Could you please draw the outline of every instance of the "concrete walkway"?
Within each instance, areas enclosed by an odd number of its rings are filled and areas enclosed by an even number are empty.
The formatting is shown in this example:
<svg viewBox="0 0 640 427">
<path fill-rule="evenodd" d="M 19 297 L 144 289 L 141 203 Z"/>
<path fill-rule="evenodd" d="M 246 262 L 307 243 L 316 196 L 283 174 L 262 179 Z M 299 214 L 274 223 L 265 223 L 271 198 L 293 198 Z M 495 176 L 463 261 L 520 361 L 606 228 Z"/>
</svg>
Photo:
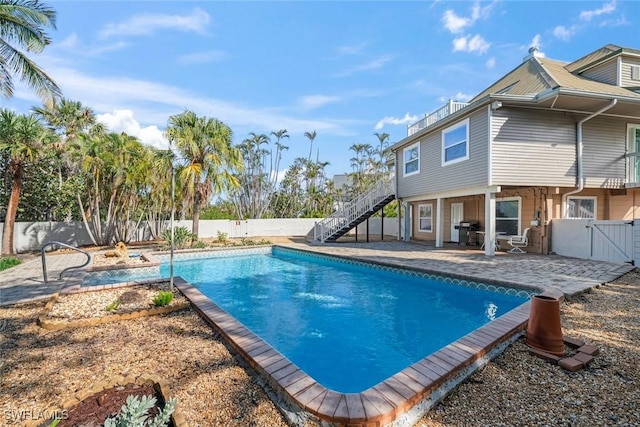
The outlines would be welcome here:
<svg viewBox="0 0 640 427">
<path fill-rule="evenodd" d="M 498 253 L 496 257 L 488 257 L 478 250 L 437 249 L 414 242 L 383 241 L 367 243 L 339 243 L 320 245 L 311 245 L 304 243 L 287 243 L 283 246 L 320 252 L 439 273 L 482 282 L 496 283 L 529 288 L 553 289 L 568 295 L 578 293 L 612 280 L 632 270 L 633 266 L 547 255 Z M 61 282 L 57 280 L 59 273 L 66 267 L 82 264 L 85 259 L 84 254 L 71 253 L 47 256 L 47 267 L 50 282 L 44 283 L 40 258 L 33 259 L 11 269 L 0 272 L 0 305 L 42 299 L 69 286 L 81 283 L 85 273 L 80 271 L 73 274 L 67 273 Z"/>
</svg>

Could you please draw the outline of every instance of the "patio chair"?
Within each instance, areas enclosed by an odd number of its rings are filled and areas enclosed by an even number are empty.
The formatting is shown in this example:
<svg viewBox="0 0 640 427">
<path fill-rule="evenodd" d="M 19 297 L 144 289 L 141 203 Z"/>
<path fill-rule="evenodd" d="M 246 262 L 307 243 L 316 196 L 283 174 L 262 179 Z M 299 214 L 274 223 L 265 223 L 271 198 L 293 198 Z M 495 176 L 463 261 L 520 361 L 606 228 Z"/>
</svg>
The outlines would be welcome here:
<svg viewBox="0 0 640 427">
<path fill-rule="evenodd" d="M 512 248 L 507 252 L 512 253 L 527 253 L 522 248 L 528 246 L 528 239 L 527 235 L 528 235 L 529 228 L 525 228 L 522 235 L 514 235 L 510 236 L 507 242 Z"/>
</svg>

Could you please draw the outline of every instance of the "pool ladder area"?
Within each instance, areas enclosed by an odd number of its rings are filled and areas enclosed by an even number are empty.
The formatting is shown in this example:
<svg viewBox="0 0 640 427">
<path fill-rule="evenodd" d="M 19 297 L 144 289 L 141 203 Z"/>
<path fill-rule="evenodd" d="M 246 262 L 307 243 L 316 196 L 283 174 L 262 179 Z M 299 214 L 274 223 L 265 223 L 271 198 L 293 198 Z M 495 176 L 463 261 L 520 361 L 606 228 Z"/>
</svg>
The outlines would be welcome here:
<svg viewBox="0 0 640 427">
<path fill-rule="evenodd" d="M 87 259 L 83 264 L 75 266 L 68 267 L 62 270 L 59 275 L 58 280 L 62 280 L 62 277 L 64 273 L 70 270 L 82 268 L 88 265 L 91 260 L 91 256 L 88 252 L 83 250 L 76 247 L 71 246 L 61 242 L 55 241 L 49 241 L 42 246 L 41 250 L 41 254 L 43 273 L 44 282 L 47 283 L 48 281 L 48 277 L 46 263 L 46 256 L 45 249 L 50 246 L 56 245 L 60 246 L 82 253 L 86 255 Z"/>
</svg>

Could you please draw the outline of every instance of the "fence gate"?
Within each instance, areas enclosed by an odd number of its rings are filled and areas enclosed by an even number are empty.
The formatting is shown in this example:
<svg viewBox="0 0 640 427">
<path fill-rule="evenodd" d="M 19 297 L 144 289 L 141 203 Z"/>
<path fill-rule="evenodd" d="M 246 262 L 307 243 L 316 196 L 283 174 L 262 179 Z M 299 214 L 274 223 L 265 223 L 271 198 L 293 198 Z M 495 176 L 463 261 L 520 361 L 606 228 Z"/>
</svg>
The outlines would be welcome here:
<svg viewBox="0 0 640 427">
<path fill-rule="evenodd" d="M 248 220 L 230 220 L 229 233 L 229 238 L 243 238 L 247 237 L 248 225 Z"/>
<path fill-rule="evenodd" d="M 603 221 L 589 221 L 587 226 L 590 231 L 590 258 L 596 260 L 606 261 L 618 263 L 630 263 L 634 266 L 634 221 L 618 221 L 607 220 Z"/>
</svg>

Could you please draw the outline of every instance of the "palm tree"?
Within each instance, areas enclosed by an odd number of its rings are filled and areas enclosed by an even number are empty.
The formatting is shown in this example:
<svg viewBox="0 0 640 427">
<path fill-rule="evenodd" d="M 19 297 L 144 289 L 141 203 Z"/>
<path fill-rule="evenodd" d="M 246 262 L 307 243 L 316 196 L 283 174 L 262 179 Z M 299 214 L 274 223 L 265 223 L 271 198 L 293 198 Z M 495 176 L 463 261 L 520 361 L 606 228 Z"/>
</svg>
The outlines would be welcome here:
<svg viewBox="0 0 640 427">
<path fill-rule="evenodd" d="M 13 245 L 14 228 L 22 187 L 22 179 L 26 162 L 32 162 L 42 155 L 44 144 L 53 140 L 53 135 L 38 120 L 34 115 L 19 115 L 9 110 L 3 109 L 0 113 L 0 150 L 4 150 L 8 155 L 10 172 L 12 180 L 12 186 L 4 223 L 2 243 L 2 255 L 10 255 L 14 254 Z"/>
<path fill-rule="evenodd" d="M 61 96 L 61 90 L 51 78 L 34 62 L 25 53 L 39 53 L 52 42 L 45 29 L 55 29 L 56 11 L 52 8 L 45 5 L 38 0 L 0 0 L 0 93 L 8 97 L 13 97 L 14 88 L 12 75 L 16 74 L 42 99 L 45 105 L 52 105 L 56 99 Z"/>
<path fill-rule="evenodd" d="M 378 139 L 379 145 L 376 150 L 379 157 L 379 163 L 378 167 L 380 172 L 385 172 L 386 168 L 386 159 L 388 155 L 388 147 L 389 139 L 390 135 L 387 133 L 373 133 Z"/>
<path fill-rule="evenodd" d="M 193 225 L 192 231 L 194 239 L 197 239 L 199 228 L 199 219 L 201 207 L 208 202 L 213 193 L 218 193 L 231 188 L 236 188 L 240 185 L 238 179 L 232 174 L 232 170 L 239 170 L 243 167 L 242 157 L 239 151 L 231 145 L 232 141 L 232 131 L 226 124 L 216 118 L 199 117 L 193 112 L 188 110 L 180 114 L 171 116 L 168 121 L 166 135 L 170 143 L 174 143 L 184 164 L 181 168 L 178 176 L 184 183 L 184 197 L 192 203 Z"/>
<path fill-rule="evenodd" d="M 81 102 L 63 98 L 58 102 L 54 102 L 51 106 L 37 107 L 33 108 L 34 113 L 44 121 L 53 132 L 58 136 L 58 140 L 54 145 L 55 152 L 59 162 L 58 172 L 59 188 L 63 186 L 63 165 L 65 162 L 68 170 L 72 167 L 67 149 L 69 144 L 76 142 L 81 134 L 87 132 L 91 134 L 98 133 L 105 133 L 105 128 L 103 124 L 97 123 L 95 114 L 91 108 L 83 106 Z"/>
<path fill-rule="evenodd" d="M 310 150 L 309 155 L 307 160 L 310 162 L 311 160 L 312 150 L 313 142 L 317 135 L 316 129 L 311 132 L 306 132 L 304 133 L 304 137 L 308 138 L 310 142 Z"/>
</svg>

